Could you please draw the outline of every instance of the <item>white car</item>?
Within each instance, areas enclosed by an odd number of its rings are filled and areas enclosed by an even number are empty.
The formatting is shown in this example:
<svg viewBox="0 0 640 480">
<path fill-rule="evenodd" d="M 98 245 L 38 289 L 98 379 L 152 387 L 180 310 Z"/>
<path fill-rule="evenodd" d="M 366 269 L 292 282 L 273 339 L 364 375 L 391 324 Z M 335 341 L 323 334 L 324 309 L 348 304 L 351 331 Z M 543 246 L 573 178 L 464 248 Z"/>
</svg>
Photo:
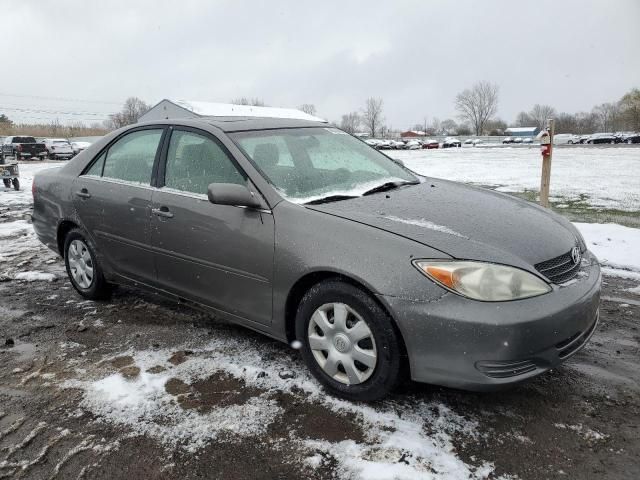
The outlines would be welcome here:
<svg viewBox="0 0 640 480">
<path fill-rule="evenodd" d="M 415 140 L 409 140 L 406 144 L 405 148 L 409 150 L 412 150 L 421 149 L 422 145 L 419 141 Z"/>
<path fill-rule="evenodd" d="M 74 155 L 74 151 L 72 146 L 69 140 L 61 138 L 48 138 L 44 140 L 47 155 L 49 159 L 71 159 Z"/>
<path fill-rule="evenodd" d="M 76 155 L 90 146 L 91 144 L 90 142 L 82 141 L 73 141 L 75 142 L 71 142 L 72 148 L 73 148 L 74 156 Z"/>
<path fill-rule="evenodd" d="M 562 133 L 564 134 L 558 134 L 554 135 L 553 142 L 555 144 L 579 144 L 580 142 L 580 136 L 568 133 L 566 134 Z"/>
</svg>

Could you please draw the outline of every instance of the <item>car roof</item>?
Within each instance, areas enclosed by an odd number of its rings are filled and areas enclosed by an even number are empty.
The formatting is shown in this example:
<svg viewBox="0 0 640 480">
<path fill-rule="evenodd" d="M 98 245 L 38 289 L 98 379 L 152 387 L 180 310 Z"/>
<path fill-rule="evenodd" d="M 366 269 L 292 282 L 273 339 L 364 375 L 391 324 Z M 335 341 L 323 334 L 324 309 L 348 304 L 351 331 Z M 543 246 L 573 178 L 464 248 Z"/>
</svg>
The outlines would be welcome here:
<svg viewBox="0 0 640 480">
<path fill-rule="evenodd" d="M 204 117 L 195 119 L 170 119 L 159 121 L 153 121 L 141 123 L 136 125 L 170 124 L 175 125 L 193 126 L 202 125 L 211 125 L 225 132 L 232 132 L 275 129 L 319 127 L 326 128 L 333 126 L 324 122 L 297 119 L 275 118 L 247 117 Z"/>
</svg>

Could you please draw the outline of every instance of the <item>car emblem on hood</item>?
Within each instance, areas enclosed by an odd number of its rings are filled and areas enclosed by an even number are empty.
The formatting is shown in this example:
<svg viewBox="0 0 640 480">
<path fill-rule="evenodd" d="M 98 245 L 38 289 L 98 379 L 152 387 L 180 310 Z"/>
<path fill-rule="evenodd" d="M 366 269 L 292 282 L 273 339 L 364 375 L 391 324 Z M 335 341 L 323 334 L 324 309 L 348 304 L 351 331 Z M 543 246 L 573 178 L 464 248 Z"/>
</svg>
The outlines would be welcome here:
<svg viewBox="0 0 640 480">
<path fill-rule="evenodd" d="M 580 262 L 581 258 L 581 252 L 579 247 L 577 246 L 575 246 L 571 251 L 571 256 L 574 263 L 574 264 L 578 264 Z"/>
</svg>

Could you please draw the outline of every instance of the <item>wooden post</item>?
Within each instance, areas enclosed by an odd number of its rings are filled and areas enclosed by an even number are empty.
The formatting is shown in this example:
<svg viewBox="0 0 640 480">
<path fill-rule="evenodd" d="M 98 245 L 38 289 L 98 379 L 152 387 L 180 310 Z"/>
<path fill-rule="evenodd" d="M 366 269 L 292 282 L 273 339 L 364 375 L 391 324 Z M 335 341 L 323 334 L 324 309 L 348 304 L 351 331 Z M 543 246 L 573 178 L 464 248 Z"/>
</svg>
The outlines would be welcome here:
<svg viewBox="0 0 640 480">
<path fill-rule="evenodd" d="M 547 129 L 549 133 L 549 139 L 550 143 L 549 148 L 549 155 L 543 155 L 542 171 L 540 193 L 540 203 L 542 207 L 549 208 L 549 199 L 550 179 L 553 148 L 554 126 L 554 119 L 547 119 Z"/>
</svg>

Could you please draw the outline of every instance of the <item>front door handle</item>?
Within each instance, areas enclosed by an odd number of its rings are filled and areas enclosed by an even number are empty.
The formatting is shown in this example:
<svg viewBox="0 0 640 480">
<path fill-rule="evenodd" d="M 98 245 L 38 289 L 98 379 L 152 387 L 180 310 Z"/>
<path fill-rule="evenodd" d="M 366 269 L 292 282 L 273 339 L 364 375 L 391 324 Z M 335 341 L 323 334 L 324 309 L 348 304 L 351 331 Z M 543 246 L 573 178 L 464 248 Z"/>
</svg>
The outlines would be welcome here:
<svg viewBox="0 0 640 480">
<path fill-rule="evenodd" d="M 76 196 L 87 199 L 91 197 L 91 195 L 86 188 L 82 188 L 80 191 L 76 192 Z"/>
<path fill-rule="evenodd" d="M 150 211 L 155 215 L 160 217 L 169 218 L 173 218 L 174 214 L 169 211 L 168 207 L 164 206 L 163 206 L 159 208 L 154 208 Z"/>
</svg>

